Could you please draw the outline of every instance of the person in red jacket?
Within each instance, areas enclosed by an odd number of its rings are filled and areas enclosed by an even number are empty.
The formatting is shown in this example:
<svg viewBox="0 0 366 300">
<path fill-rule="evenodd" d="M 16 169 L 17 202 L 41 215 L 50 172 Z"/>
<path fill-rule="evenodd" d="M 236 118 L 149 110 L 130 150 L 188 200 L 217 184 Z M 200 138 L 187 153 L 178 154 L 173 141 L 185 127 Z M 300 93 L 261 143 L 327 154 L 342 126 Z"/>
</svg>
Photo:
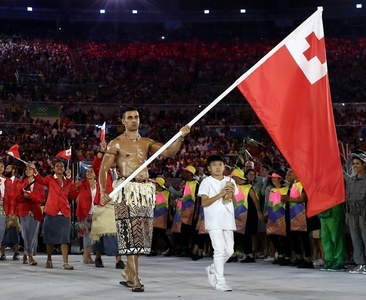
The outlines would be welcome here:
<svg viewBox="0 0 366 300">
<path fill-rule="evenodd" d="M 40 223 L 43 219 L 43 214 L 41 208 L 41 204 L 45 202 L 45 191 L 44 186 L 34 181 L 34 170 L 27 166 L 24 173 L 23 179 L 18 182 L 16 188 L 16 198 L 15 196 L 16 205 L 15 214 L 20 217 L 21 223 L 21 232 L 24 242 L 24 247 L 23 264 L 27 264 L 29 259 L 29 265 L 34 266 L 38 264 L 33 258 L 36 254 L 38 242 L 38 236 Z"/>
<path fill-rule="evenodd" d="M 19 242 L 20 238 L 19 233 L 20 226 L 18 218 L 15 214 L 15 209 L 16 205 L 15 198 L 15 193 L 17 182 L 20 180 L 16 177 L 17 171 L 17 167 L 13 164 L 9 164 L 6 168 L 4 174 L 5 178 L 4 197 L 3 203 L 6 216 L 6 228 L 4 236 L 1 245 L 1 260 L 6 260 L 5 251 L 5 245 L 12 245 L 14 251 L 13 260 L 19 260 Z"/>
<path fill-rule="evenodd" d="M 43 178 L 36 169 L 35 165 L 31 163 L 27 165 L 34 170 L 34 177 L 37 182 L 48 187 L 48 197 L 46 202 L 44 211 L 45 215 L 44 224 L 44 242 L 46 245 L 47 257 L 46 268 L 53 268 L 52 259 L 52 254 L 55 244 L 61 244 L 61 251 L 63 258 L 63 269 L 68 270 L 73 270 L 74 268 L 68 262 L 68 255 L 70 239 L 71 225 L 71 210 L 69 202 L 69 197 L 72 201 L 76 199 L 78 194 L 74 183 L 71 177 L 71 170 L 69 169 L 65 170 L 64 163 L 61 161 L 56 161 L 54 168 L 54 175 L 48 175 Z M 63 175 L 65 171 L 66 178 L 64 175 Z"/>
<path fill-rule="evenodd" d="M 92 216 L 94 208 L 94 203 L 100 203 L 100 192 L 99 183 L 95 179 L 95 174 L 92 167 L 89 167 L 86 172 L 86 179 L 82 179 L 79 188 L 78 203 L 77 201 L 76 214 L 81 230 L 81 234 L 83 237 L 83 263 L 88 264 L 94 262 L 91 256 L 92 250 L 90 238 L 89 234 L 91 229 L 92 221 Z"/>
<path fill-rule="evenodd" d="M 116 260 L 116 269 L 124 269 L 125 265 L 121 258 L 118 252 L 118 247 L 117 238 L 116 234 L 110 234 L 110 232 L 104 232 L 104 235 L 99 232 L 94 236 L 98 236 L 98 241 L 94 241 L 93 248 L 96 254 L 95 259 L 95 266 L 99 268 L 104 268 L 103 262 L 101 257 L 102 251 L 108 256 L 115 256 Z M 100 144 L 100 148 L 92 163 L 92 167 L 97 178 L 98 178 L 103 157 L 105 151 L 107 147 L 106 141 L 104 139 Z M 108 172 L 106 185 L 106 189 L 109 193 L 113 191 L 113 181 L 117 179 L 118 175 L 115 168 L 115 163 Z M 101 207 L 100 198 L 99 196 L 95 203 Z M 94 229 L 92 227 L 92 232 L 95 233 L 95 226 Z M 109 219 L 110 222 L 114 222 L 114 220 Z M 115 230 L 116 233 L 116 227 Z"/>
<path fill-rule="evenodd" d="M 0 160 L 0 246 L 2 243 L 6 227 L 6 215 L 4 207 L 4 203 L 5 185 L 5 178 L 3 175 L 5 168 L 4 162 Z M 2 252 L 0 257 L 0 261 L 5 260 L 6 258 L 5 254 L 5 250 L 4 248 L 4 253 Z"/>
</svg>

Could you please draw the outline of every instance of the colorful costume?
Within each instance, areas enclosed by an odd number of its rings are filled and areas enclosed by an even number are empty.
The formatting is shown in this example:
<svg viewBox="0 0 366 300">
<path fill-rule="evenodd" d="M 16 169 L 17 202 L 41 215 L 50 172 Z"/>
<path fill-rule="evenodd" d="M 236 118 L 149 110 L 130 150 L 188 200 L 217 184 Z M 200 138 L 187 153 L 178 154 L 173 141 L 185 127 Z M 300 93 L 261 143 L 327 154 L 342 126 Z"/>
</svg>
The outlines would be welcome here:
<svg viewBox="0 0 366 300">
<path fill-rule="evenodd" d="M 248 214 L 248 198 L 249 192 L 252 187 L 252 185 L 248 184 L 246 185 L 238 185 L 238 188 L 239 192 L 235 197 L 235 201 L 234 208 L 237 232 L 244 235 L 246 226 Z"/>
<path fill-rule="evenodd" d="M 167 229 L 168 221 L 169 209 L 170 193 L 167 189 L 163 191 L 156 194 L 156 205 L 154 209 L 154 217 L 153 226 L 154 228 Z"/>
<path fill-rule="evenodd" d="M 291 231 L 307 231 L 306 212 L 306 210 L 305 203 L 290 202 L 290 213 L 291 227 Z M 299 198 L 303 190 L 303 185 L 299 182 L 294 182 L 290 190 L 290 198 L 294 199 Z"/>
<path fill-rule="evenodd" d="M 181 224 L 182 224 L 181 220 L 182 212 L 182 199 L 179 199 L 179 198 L 175 200 L 174 218 L 171 230 L 172 233 L 180 233 L 181 231 Z"/>
<path fill-rule="evenodd" d="M 193 218 L 195 206 L 196 196 L 196 194 L 198 190 L 198 182 L 195 180 L 186 183 L 183 194 L 182 203 L 182 207 L 181 222 L 184 224 L 188 225 L 192 225 Z"/>
<path fill-rule="evenodd" d="M 272 188 L 269 197 L 268 208 L 268 212 L 267 235 L 277 235 L 286 236 L 285 208 L 285 204 L 281 200 L 281 195 L 287 195 L 288 187 L 283 187 L 279 189 L 275 188 Z"/>
</svg>

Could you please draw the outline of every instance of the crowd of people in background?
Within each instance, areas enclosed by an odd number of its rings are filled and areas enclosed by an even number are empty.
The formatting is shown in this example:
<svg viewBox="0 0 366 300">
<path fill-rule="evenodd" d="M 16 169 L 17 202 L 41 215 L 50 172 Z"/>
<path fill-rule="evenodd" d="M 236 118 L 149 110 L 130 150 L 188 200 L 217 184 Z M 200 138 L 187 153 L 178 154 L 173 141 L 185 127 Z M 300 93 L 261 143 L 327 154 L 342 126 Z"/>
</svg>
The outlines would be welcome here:
<svg viewBox="0 0 366 300">
<path fill-rule="evenodd" d="M 102 42 L 96 38 L 95 40 L 60 39 L 52 36 L 45 37 L 15 36 L 0 35 L 0 62 L 3 67 L 0 71 L 0 99 L 4 101 L 81 102 L 103 102 L 116 103 L 123 102 L 132 104 L 151 103 L 175 103 L 206 104 L 211 102 L 218 93 L 229 86 L 285 37 L 276 35 L 264 38 L 260 32 L 256 37 L 232 33 L 229 29 L 226 36 L 223 32 L 214 37 L 178 36 L 158 41 L 124 41 Z M 340 38 L 331 36 L 326 39 L 327 59 L 333 102 L 362 102 L 365 96 L 364 85 L 361 79 L 365 65 L 363 58 L 365 51 L 365 37 L 354 35 Z M 227 98 L 228 103 L 236 103 L 242 96 L 238 93 L 231 93 Z"/>
<path fill-rule="evenodd" d="M 345 175 L 347 195 L 346 205 L 340 204 L 318 215 L 310 218 L 306 217 L 307 198 L 304 190 L 295 173 L 287 165 L 275 160 L 269 165 L 248 160 L 243 167 L 225 165 L 224 175 L 232 178 L 240 192 L 231 196 L 234 204 L 236 227 L 233 252 L 228 262 L 254 263 L 259 259 L 281 266 L 293 266 L 299 268 L 311 268 L 318 267 L 323 271 L 347 271 L 347 265 L 356 265 L 349 272 L 356 274 L 366 274 L 366 268 L 364 258 L 364 243 L 362 234 L 364 226 L 364 199 L 359 197 L 358 191 L 363 189 L 366 167 L 366 155 L 358 149 L 351 157 L 356 175 L 351 176 Z M 54 190 L 60 187 L 65 194 L 65 208 L 68 213 L 68 226 L 71 226 L 72 205 L 67 205 L 67 200 L 77 200 L 75 205 L 78 223 L 73 224 L 80 228 L 77 239 L 81 242 L 80 249 L 84 249 L 83 263 L 104 267 L 101 258 L 102 253 L 116 257 L 116 268 L 123 269 L 124 263 L 118 253 L 107 248 L 100 250 L 89 238 L 93 212 L 93 205 L 80 199 L 88 194 L 96 179 L 93 169 L 101 160 L 99 147 L 94 158 L 93 168 L 89 167 L 84 180 L 72 180 L 70 169 L 63 180 L 70 186 L 66 189 L 52 182 L 58 178 L 48 175 L 43 180 L 33 164 L 26 164 L 23 175 L 18 177 L 18 169 L 13 162 L 6 166 L 0 161 L 0 170 L 4 173 L 1 178 L 0 191 L 2 197 L 0 221 L 5 221 L 1 225 L 5 231 L 2 243 L 0 260 L 6 260 L 5 247 L 9 246 L 14 250 L 13 260 L 20 259 L 20 246 L 24 248 L 23 264 L 37 265 L 35 259 L 37 252 L 48 250 L 46 268 L 53 268 L 51 255 L 61 250 L 64 261 L 64 269 L 73 270 L 67 260 L 68 245 L 71 241 L 66 229 L 63 235 L 66 240 L 59 249 L 53 246 L 59 242 L 42 241 L 49 234 L 50 228 L 41 224 L 44 220 L 43 214 L 45 202 L 49 204 L 45 212 L 48 217 L 53 206 L 52 202 Z M 181 167 L 176 177 L 167 177 L 162 173 L 155 174 L 152 181 L 156 186 L 156 206 L 154 210 L 154 226 L 151 251 L 147 256 L 151 257 L 159 255 L 189 258 L 196 261 L 214 254 L 204 223 L 203 205 L 198 192 L 200 184 L 209 174 L 207 169 L 190 164 L 185 167 Z M 60 177 L 65 170 L 63 162 L 55 161 L 55 172 Z M 278 223 L 279 205 L 285 221 Z M 282 196 L 280 202 L 272 197 L 277 193 Z M 92 250 L 98 251 L 94 262 L 92 256 Z M 16 197 L 12 205 L 8 206 L 9 202 L 11 197 Z M 40 185 L 46 185 L 46 190 L 40 189 Z M 114 179 L 119 178 L 118 168 Z M 100 205 L 96 197 L 94 205 Z M 276 207 L 276 218 L 272 214 Z M 114 243 L 108 242 L 110 248 Z M 47 249 L 43 248 L 45 242 Z M 84 185 L 85 191 L 81 192 Z"/>
<path fill-rule="evenodd" d="M 186 108 L 155 111 L 143 106 L 139 110 L 141 118 L 140 134 L 163 142 L 168 140 L 199 112 L 198 104 L 207 105 L 221 92 L 278 43 L 276 39 L 257 40 L 234 37 L 229 41 L 196 40 L 149 42 L 108 43 L 85 41 L 68 43 L 52 39 L 16 38 L 2 35 L 0 43 L 0 102 L 12 103 L 10 109 L 0 108 L 0 125 L 4 125 L 0 139 L 1 174 L 9 166 L 6 177 L 14 179 L 24 172 L 23 185 L 27 186 L 26 178 L 36 176 L 22 163 L 8 156 L 6 152 L 12 145 L 18 144 L 21 158 L 35 166 L 42 177 L 59 172 L 53 157 L 62 150 L 72 147 L 72 164 L 79 166 L 82 161 L 92 162 L 99 151 L 100 129 L 95 126 L 107 122 L 107 141 L 124 132 L 118 108 L 111 114 L 94 107 L 93 103 L 168 104 L 187 104 Z M 291 234 L 290 219 L 286 219 L 285 235 L 274 230 L 268 235 L 268 222 L 273 225 L 270 216 L 275 204 L 268 194 L 273 188 L 285 196 L 296 181 L 296 177 L 252 111 L 244 102 L 242 95 L 234 92 L 228 98 L 225 105 L 214 109 L 196 123 L 177 154 L 172 158 L 158 157 L 149 167 L 150 178 L 154 178 L 158 190 L 167 200 L 167 220 L 163 224 L 155 222 L 152 251 L 149 256 L 174 255 L 195 260 L 212 255 L 212 249 L 202 225 L 202 211 L 197 193 L 199 183 L 207 176 L 206 158 L 215 153 L 223 155 L 227 166 L 226 175 L 236 178 L 238 187 L 242 183 L 251 199 L 247 205 L 249 227 L 234 237 L 235 251 L 229 261 L 253 262 L 262 258 L 284 267 L 290 265 L 306 268 L 321 266 L 323 270 L 344 270 L 347 264 L 356 264 L 354 273 L 366 273 L 362 238 L 344 224 L 337 227 L 345 246 L 331 257 L 329 246 L 324 256 L 321 242 L 323 228 L 334 229 L 334 224 L 329 221 L 333 214 L 321 215 L 300 235 Z M 346 103 L 345 107 L 334 109 L 338 139 L 350 149 L 366 150 L 362 128 L 365 121 L 365 110 L 346 105 L 351 102 L 362 102 L 366 95 L 362 76 L 365 66 L 365 37 L 332 38 L 326 40 L 328 68 L 333 101 Z M 61 103 L 58 119 L 54 122 L 32 118 L 27 109 L 27 103 Z M 34 241 L 26 242 L 23 235 L 24 263 L 35 265 Z M 15 260 L 19 259 L 18 240 L 14 231 L 10 238 Z M 240 152 L 244 147 L 253 157 L 243 165 Z M 283 217 L 288 218 L 291 199 L 283 200 Z M 73 269 L 68 263 L 66 246 L 61 246 L 65 269 Z M 47 267 L 53 268 L 51 256 L 54 250 L 50 245 L 47 249 Z M 359 160 L 364 171 L 366 159 L 363 155 L 350 157 L 350 161 Z M 37 221 L 31 223 L 38 231 L 43 217 L 33 214 Z M 91 251 L 88 247 L 84 262 L 92 263 Z M 342 218 L 343 207 L 337 207 L 332 213 Z M 92 108 L 84 109 L 78 106 L 78 102 L 89 103 Z M 245 127 L 239 136 L 232 129 L 236 126 Z M 292 199 L 302 198 L 303 190 L 296 184 L 298 196 Z M 259 143 L 245 143 L 244 137 L 249 137 Z M 22 193 L 18 203 L 26 202 L 27 195 Z M 351 255 L 357 245 L 357 262 Z M 3 245 L 0 260 L 6 258 L 3 250 L 8 242 Z M 24 217 L 12 207 L 10 213 Z M 120 261 L 116 254 L 116 267 L 122 268 Z M 327 239 L 335 243 L 332 234 L 328 232 Z M 4 219 L 5 212 L 0 210 L 0 222 Z M 98 252 L 97 263 L 102 266 L 101 257 Z M 76 181 L 76 174 L 68 174 Z M 60 244 L 66 245 L 67 239 Z M 3 196 L 6 190 L 0 190 Z M 354 228 L 362 224 L 353 224 Z M 291 237 L 292 241 L 283 237 Z"/>
</svg>

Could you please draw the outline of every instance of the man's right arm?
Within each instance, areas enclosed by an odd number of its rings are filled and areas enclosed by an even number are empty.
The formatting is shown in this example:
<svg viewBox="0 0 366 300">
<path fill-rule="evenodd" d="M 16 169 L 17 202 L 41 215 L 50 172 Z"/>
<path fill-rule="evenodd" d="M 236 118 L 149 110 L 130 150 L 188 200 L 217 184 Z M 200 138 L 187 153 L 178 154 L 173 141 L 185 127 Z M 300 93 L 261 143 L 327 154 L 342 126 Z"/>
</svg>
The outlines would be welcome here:
<svg viewBox="0 0 366 300">
<path fill-rule="evenodd" d="M 107 182 L 108 172 L 115 162 L 119 145 L 116 141 L 111 141 L 103 157 L 103 159 L 100 167 L 99 178 L 98 182 L 99 181 L 101 197 L 101 204 L 103 205 L 111 201 L 110 197 L 109 196 L 106 192 L 106 186 Z"/>
<path fill-rule="evenodd" d="M 114 163 L 116 158 L 115 159 L 115 154 L 109 153 L 105 153 L 100 168 L 99 177 L 99 181 L 101 193 L 105 192 L 106 188 L 106 187 L 108 172 Z"/>
<path fill-rule="evenodd" d="M 97 178 L 99 178 L 99 173 L 101 164 L 104 154 L 105 151 L 107 146 L 105 141 L 102 141 L 100 144 L 100 148 L 94 158 L 92 165 L 93 170 Z"/>
</svg>

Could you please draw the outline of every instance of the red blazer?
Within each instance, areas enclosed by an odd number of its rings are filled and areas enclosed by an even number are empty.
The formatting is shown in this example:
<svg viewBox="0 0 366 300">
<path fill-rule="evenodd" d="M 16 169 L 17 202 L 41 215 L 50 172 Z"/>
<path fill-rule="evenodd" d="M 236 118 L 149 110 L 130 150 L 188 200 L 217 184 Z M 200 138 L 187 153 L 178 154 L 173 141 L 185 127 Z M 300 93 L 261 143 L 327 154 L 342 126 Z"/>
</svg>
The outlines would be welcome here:
<svg viewBox="0 0 366 300">
<path fill-rule="evenodd" d="M 16 186 L 19 179 L 15 177 L 13 183 L 10 178 L 6 178 L 5 181 L 5 186 L 4 193 L 5 191 L 4 200 L 4 208 L 6 215 L 11 215 L 15 214 L 16 202 L 15 203 L 16 190 Z"/>
<path fill-rule="evenodd" d="M 87 216 L 91 208 L 92 202 L 92 197 L 90 185 L 89 181 L 87 179 L 83 179 L 82 181 L 81 179 L 81 185 L 79 186 L 79 190 L 78 201 L 76 211 L 76 216 L 81 219 L 85 219 Z M 99 204 L 100 202 L 100 187 L 98 182 L 96 182 L 96 194 L 94 200 L 94 204 Z"/>
<path fill-rule="evenodd" d="M 52 216 L 56 216 L 60 212 L 66 217 L 71 217 L 71 211 L 69 201 L 69 197 L 72 201 L 76 199 L 78 194 L 74 183 L 71 178 L 67 179 L 68 178 L 64 179 L 63 186 L 61 186 L 61 182 L 56 178 L 52 175 L 48 175 L 44 178 L 38 173 L 34 178 L 40 184 L 48 187 L 48 195 L 47 200 L 45 206 L 44 212 Z"/>
<path fill-rule="evenodd" d="M 39 221 L 43 221 L 43 214 L 41 208 L 41 204 L 45 202 L 45 190 L 43 186 L 37 182 L 33 182 L 33 191 L 29 195 L 33 199 L 25 198 L 23 189 L 29 184 L 29 178 L 25 178 L 27 179 L 21 180 L 17 183 L 16 190 L 16 195 L 15 200 L 17 205 L 16 206 L 15 214 L 21 217 L 25 217 L 30 211 L 34 214 L 34 218 Z"/>
<path fill-rule="evenodd" d="M 95 156 L 92 165 L 92 167 L 98 181 L 99 183 L 99 175 L 102 159 L 103 158 L 98 158 L 98 156 Z M 106 191 L 108 194 L 112 192 L 113 190 L 113 177 L 112 172 L 110 169 L 107 174 Z"/>
</svg>

